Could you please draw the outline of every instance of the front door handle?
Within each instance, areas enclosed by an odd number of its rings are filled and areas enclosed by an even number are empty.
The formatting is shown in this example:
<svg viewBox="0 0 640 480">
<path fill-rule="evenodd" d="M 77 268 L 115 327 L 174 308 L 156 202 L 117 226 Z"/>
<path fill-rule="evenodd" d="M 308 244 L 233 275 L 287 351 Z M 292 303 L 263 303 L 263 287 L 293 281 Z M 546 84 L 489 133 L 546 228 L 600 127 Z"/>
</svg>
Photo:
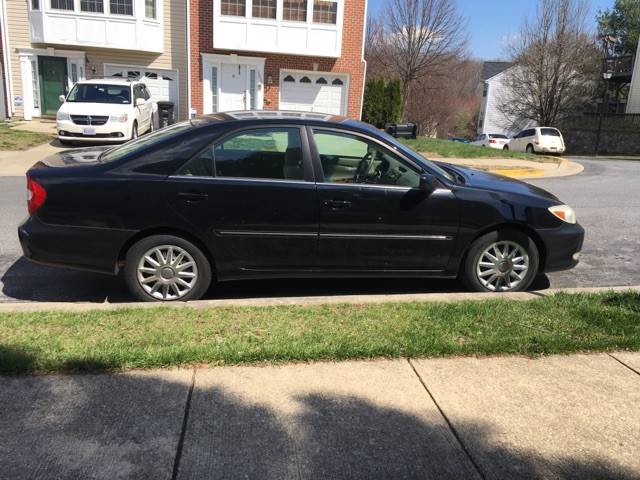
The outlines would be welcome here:
<svg viewBox="0 0 640 480">
<path fill-rule="evenodd" d="M 208 199 L 208 195 L 206 193 L 194 192 L 181 192 L 176 196 L 180 199 L 185 201 L 189 203 L 194 203 L 203 201 Z"/>
<path fill-rule="evenodd" d="M 350 207 L 352 203 L 351 201 L 343 200 L 328 200 L 324 202 L 324 205 L 333 209 L 342 209 Z"/>
</svg>

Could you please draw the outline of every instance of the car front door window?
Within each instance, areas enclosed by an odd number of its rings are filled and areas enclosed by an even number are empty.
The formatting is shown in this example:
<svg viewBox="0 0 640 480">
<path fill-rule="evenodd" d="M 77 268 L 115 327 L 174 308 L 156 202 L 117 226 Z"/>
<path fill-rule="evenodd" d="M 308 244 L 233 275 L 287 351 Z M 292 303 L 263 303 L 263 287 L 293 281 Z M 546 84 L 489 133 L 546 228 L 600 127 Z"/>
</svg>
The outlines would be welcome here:
<svg viewBox="0 0 640 480">
<path fill-rule="evenodd" d="M 325 183 L 356 184 L 364 184 L 415 188 L 419 186 L 420 178 L 420 173 L 417 169 L 383 147 L 374 142 L 359 136 L 329 131 L 313 129 L 313 136 L 322 166 Z"/>
</svg>

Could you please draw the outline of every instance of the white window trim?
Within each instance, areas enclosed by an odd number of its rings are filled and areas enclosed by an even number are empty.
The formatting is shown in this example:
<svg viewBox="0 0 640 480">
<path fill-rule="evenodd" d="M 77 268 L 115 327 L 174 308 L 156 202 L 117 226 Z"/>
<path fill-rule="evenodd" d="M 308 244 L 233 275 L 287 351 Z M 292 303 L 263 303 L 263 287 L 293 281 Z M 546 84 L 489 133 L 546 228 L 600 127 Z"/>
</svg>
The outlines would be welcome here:
<svg viewBox="0 0 640 480">
<path fill-rule="evenodd" d="M 78 67 L 79 80 L 82 80 L 81 71 L 86 73 L 85 58 L 85 52 L 60 50 L 52 48 L 42 49 L 20 48 L 17 51 L 20 62 L 23 105 L 23 115 L 25 120 L 30 120 L 34 117 L 41 117 L 40 108 L 36 109 L 34 106 L 32 79 L 33 77 L 32 60 L 36 60 L 37 65 L 37 56 L 65 57 L 67 60 L 67 82 L 68 90 L 73 86 L 70 75 L 71 69 L 70 67 L 71 63 L 76 63 Z M 38 92 L 41 86 L 38 83 Z"/>
<path fill-rule="evenodd" d="M 211 74 L 212 67 L 216 67 L 218 76 L 217 81 L 218 93 L 217 91 L 218 105 L 221 105 L 221 72 L 222 64 L 234 64 L 243 66 L 247 68 L 245 91 L 245 109 L 250 109 L 250 80 L 249 69 L 256 69 L 256 110 L 262 110 L 264 102 L 264 70 L 265 58 L 261 57 L 250 57 L 244 56 L 201 53 L 203 74 L 203 114 L 214 113 L 212 105 Z"/>
<path fill-rule="evenodd" d="M 337 77 L 345 79 L 344 85 L 345 89 L 345 94 L 342 100 L 341 110 L 344 112 L 343 115 L 348 116 L 348 104 L 351 79 L 351 75 L 348 73 L 335 72 L 317 71 L 298 70 L 292 69 L 280 69 L 279 80 L 278 104 L 280 107 L 283 85 L 283 80 L 289 73 L 293 76 L 308 75 L 330 77 Z M 331 80 L 327 78 L 329 86 L 331 84 Z"/>
</svg>

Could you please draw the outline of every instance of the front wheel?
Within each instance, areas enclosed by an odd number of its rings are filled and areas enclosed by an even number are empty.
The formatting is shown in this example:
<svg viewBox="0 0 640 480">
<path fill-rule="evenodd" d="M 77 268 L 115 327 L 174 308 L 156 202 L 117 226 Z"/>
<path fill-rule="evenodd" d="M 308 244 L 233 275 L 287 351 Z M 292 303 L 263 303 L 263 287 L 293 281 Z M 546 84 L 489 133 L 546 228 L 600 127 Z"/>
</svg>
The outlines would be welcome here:
<svg viewBox="0 0 640 480">
<path fill-rule="evenodd" d="M 207 258 L 199 248 L 192 243 L 182 238 L 170 235 L 155 235 L 140 240 L 130 248 L 126 255 L 124 277 L 130 291 L 138 300 L 162 302 L 195 300 L 201 298 L 210 286 L 212 276 L 210 263 Z"/>
<path fill-rule="evenodd" d="M 535 149 L 534 149 L 533 145 L 529 144 L 526 148 L 526 153 L 533 154 L 535 153 Z"/>
<path fill-rule="evenodd" d="M 466 257 L 461 276 L 465 284 L 472 290 L 482 292 L 505 292 L 524 291 L 529 287 L 537 275 L 539 263 L 539 253 L 535 243 L 530 237 L 523 233 L 515 230 L 502 230 L 488 233 L 477 239 L 472 245 Z"/>
<path fill-rule="evenodd" d="M 137 122 L 134 122 L 132 128 L 131 140 L 136 140 L 134 139 L 138 138 L 138 127 Z"/>
</svg>

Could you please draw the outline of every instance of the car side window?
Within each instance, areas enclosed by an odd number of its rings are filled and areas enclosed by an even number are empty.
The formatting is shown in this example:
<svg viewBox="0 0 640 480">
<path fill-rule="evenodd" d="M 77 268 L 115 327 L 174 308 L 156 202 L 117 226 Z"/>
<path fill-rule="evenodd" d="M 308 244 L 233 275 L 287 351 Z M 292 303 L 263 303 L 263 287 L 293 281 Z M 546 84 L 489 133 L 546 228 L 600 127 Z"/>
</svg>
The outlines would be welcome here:
<svg viewBox="0 0 640 480">
<path fill-rule="evenodd" d="M 300 129 L 295 127 L 273 127 L 247 130 L 231 136 L 216 144 L 214 150 L 214 165 L 216 177 L 227 177 L 284 180 L 304 180 L 304 165 Z"/>
<path fill-rule="evenodd" d="M 420 182 L 420 171 L 377 143 L 355 135 L 318 129 L 313 129 L 313 135 L 324 173 L 324 182 L 329 183 L 356 184 L 368 184 L 411 187 L 418 187 Z"/>
<path fill-rule="evenodd" d="M 209 145 L 206 149 L 194 157 L 175 173 L 177 175 L 182 176 L 205 177 L 213 177 L 214 173 L 214 161 L 213 146 Z"/>
<path fill-rule="evenodd" d="M 151 96 L 145 84 L 141 86 L 143 98 L 146 100 L 148 100 L 152 97 Z"/>
</svg>

